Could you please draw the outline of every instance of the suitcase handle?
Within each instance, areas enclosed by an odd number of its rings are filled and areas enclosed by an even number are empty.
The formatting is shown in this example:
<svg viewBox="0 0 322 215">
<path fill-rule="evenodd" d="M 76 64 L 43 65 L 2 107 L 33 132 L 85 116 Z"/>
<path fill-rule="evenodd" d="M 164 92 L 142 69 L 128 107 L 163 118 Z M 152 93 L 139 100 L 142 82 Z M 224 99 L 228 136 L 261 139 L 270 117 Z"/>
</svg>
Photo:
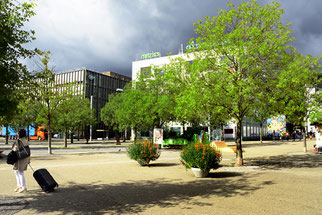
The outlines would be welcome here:
<svg viewBox="0 0 322 215">
<path fill-rule="evenodd" d="M 31 165 L 30 166 L 30 162 L 29 165 L 32 171 L 35 172 Z"/>
</svg>

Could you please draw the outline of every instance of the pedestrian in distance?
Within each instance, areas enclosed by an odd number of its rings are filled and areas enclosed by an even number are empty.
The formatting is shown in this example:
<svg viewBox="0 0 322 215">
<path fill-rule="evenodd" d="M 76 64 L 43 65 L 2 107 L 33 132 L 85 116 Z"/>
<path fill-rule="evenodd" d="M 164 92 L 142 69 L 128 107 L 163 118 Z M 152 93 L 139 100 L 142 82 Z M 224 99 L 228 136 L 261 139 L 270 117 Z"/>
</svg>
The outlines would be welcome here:
<svg viewBox="0 0 322 215">
<path fill-rule="evenodd" d="M 29 156 L 26 157 L 21 159 L 18 158 L 17 162 L 16 163 L 15 162 L 13 167 L 14 171 L 16 177 L 17 185 L 16 189 L 14 191 L 18 193 L 23 193 L 27 191 L 24 173 L 27 169 L 27 167 L 30 162 L 30 150 L 29 152 Z M 18 138 L 12 146 L 12 150 L 18 152 L 18 151 L 23 149 L 23 147 L 28 147 L 29 149 L 29 145 L 25 129 L 20 129 L 17 133 Z"/>
<path fill-rule="evenodd" d="M 289 141 L 289 137 L 290 135 L 288 131 L 286 133 L 286 140 Z"/>
<path fill-rule="evenodd" d="M 300 131 L 298 134 L 299 141 L 301 141 L 302 137 L 302 133 Z"/>
<path fill-rule="evenodd" d="M 313 134 L 312 129 L 309 133 L 309 137 L 311 141 L 312 140 Z"/>
<path fill-rule="evenodd" d="M 292 134 L 293 140 L 294 141 L 295 141 L 296 135 L 296 131 L 294 130 Z"/>
</svg>

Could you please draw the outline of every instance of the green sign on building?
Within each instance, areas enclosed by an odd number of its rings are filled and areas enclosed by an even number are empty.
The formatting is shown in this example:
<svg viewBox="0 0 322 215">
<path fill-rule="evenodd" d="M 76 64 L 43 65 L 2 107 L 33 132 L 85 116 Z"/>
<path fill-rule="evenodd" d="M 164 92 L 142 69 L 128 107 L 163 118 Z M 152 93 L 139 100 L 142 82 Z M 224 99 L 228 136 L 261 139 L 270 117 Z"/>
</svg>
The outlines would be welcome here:
<svg viewBox="0 0 322 215">
<path fill-rule="evenodd" d="M 142 60 L 147 59 L 158 57 L 162 57 L 161 56 L 160 52 L 150 52 L 152 53 L 142 54 L 141 57 Z"/>
</svg>

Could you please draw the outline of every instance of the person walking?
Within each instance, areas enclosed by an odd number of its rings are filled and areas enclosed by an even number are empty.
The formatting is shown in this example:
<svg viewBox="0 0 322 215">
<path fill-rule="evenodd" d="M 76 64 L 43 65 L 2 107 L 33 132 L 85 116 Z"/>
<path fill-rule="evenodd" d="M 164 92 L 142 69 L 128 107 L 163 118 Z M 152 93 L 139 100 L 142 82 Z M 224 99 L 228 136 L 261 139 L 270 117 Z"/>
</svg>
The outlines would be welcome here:
<svg viewBox="0 0 322 215">
<path fill-rule="evenodd" d="M 16 189 L 14 191 L 18 193 L 23 193 L 27 191 L 24 173 L 25 170 L 27 170 L 27 167 L 30 162 L 30 155 L 26 157 L 21 159 L 18 159 L 16 163 L 15 162 L 13 167 L 16 178 L 17 184 L 17 185 Z M 28 147 L 29 149 L 29 145 L 25 129 L 20 129 L 17 134 L 18 138 L 15 142 L 12 147 L 12 150 L 18 152 L 18 151 L 23 149 L 23 147 Z"/>
<path fill-rule="evenodd" d="M 296 131 L 294 130 L 292 134 L 293 140 L 294 142 L 296 138 Z"/>
<path fill-rule="evenodd" d="M 298 134 L 299 141 L 301 141 L 302 137 L 302 134 L 300 130 Z"/>
<path fill-rule="evenodd" d="M 290 135 L 288 131 L 286 133 L 286 140 L 289 141 L 289 139 Z"/>
</svg>

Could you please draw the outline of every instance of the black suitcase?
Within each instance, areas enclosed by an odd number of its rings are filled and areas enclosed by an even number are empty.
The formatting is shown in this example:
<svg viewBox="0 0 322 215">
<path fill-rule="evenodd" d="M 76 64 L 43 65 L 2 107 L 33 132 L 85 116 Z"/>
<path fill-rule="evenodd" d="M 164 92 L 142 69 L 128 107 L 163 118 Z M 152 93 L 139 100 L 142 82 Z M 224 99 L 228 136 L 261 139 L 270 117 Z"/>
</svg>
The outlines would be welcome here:
<svg viewBox="0 0 322 215">
<path fill-rule="evenodd" d="M 46 169 L 40 169 L 35 171 L 33 170 L 31 166 L 30 166 L 33 171 L 34 171 L 33 175 L 33 176 L 40 186 L 44 192 L 53 192 L 56 187 L 58 187 L 58 184 L 51 175 Z"/>
</svg>

